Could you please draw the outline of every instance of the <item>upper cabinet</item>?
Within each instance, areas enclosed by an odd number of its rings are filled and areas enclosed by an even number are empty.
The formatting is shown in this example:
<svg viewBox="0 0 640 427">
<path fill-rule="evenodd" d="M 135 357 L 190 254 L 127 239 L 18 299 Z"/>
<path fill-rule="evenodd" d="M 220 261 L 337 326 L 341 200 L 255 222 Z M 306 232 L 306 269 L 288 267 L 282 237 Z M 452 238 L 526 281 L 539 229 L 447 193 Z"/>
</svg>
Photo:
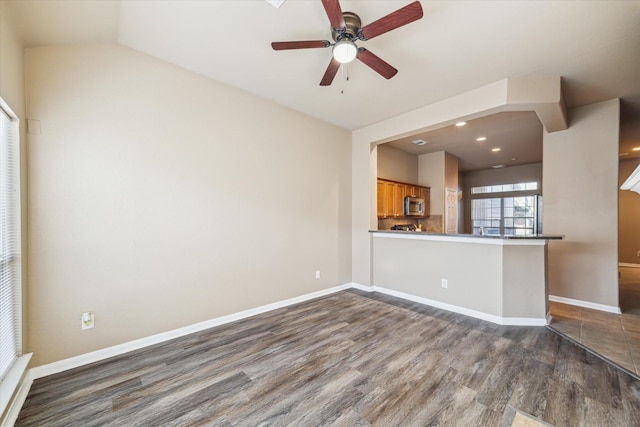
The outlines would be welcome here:
<svg viewBox="0 0 640 427">
<path fill-rule="evenodd" d="M 389 201 L 392 200 L 393 194 L 393 186 L 386 182 L 378 179 L 377 186 L 377 216 L 380 218 L 386 218 L 393 215 L 391 213 L 392 209 Z"/>
<path fill-rule="evenodd" d="M 378 218 L 397 218 L 404 217 L 404 201 L 405 197 L 416 197 L 425 199 L 425 216 L 429 216 L 429 209 L 430 189 L 427 187 L 422 187 L 411 184 L 404 183 L 380 179 L 377 180 L 377 214 Z"/>
<path fill-rule="evenodd" d="M 406 197 L 415 197 L 420 198 L 421 196 L 421 187 L 413 185 L 406 185 L 406 189 L 405 194 Z"/>
</svg>

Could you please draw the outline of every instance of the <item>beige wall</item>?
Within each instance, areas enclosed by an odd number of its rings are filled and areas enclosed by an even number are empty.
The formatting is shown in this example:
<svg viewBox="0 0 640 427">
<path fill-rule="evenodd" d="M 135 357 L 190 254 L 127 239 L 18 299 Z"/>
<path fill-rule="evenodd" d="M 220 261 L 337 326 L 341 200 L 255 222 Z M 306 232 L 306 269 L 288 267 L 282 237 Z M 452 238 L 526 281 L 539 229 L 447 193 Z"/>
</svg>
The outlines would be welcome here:
<svg viewBox="0 0 640 427">
<path fill-rule="evenodd" d="M 387 238 L 378 235 L 373 237 L 374 285 L 416 296 L 421 297 L 496 316 L 502 316 L 502 247 L 497 245 L 440 241 Z M 441 283 L 442 278 L 448 281 L 448 289 L 442 288 Z M 465 260 L 464 268 L 461 268 L 460 260 Z"/>
<path fill-rule="evenodd" d="M 419 177 L 418 181 L 419 185 L 430 187 L 430 215 L 443 215 L 444 209 L 445 164 L 445 151 L 426 154 L 418 156 L 418 169 Z"/>
<path fill-rule="evenodd" d="M 81 47 L 28 49 L 26 56 L 28 118 L 41 121 L 42 135 L 30 135 L 30 252 L 29 345 L 36 366 L 236 312 L 351 282 L 351 178 L 350 133 L 312 118 L 115 44 Z M 95 312 L 96 329 L 80 331 L 81 312 Z M 321 279 L 315 280 L 315 270 L 321 270 Z"/>
<path fill-rule="evenodd" d="M 444 162 L 445 162 L 444 169 L 444 184 L 445 188 L 449 188 L 458 189 L 458 169 L 459 161 L 457 157 L 445 151 Z"/>
<path fill-rule="evenodd" d="M 623 263 L 640 264 L 640 257 L 638 257 L 638 251 L 640 251 L 640 194 L 632 191 L 624 190 L 618 190 L 619 198 L 618 253 L 618 260 Z M 619 173 L 618 188 L 640 164 L 640 158 L 624 160 L 619 162 Z"/>
<path fill-rule="evenodd" d="M 545 300 L 545 259 L 546 247 L 540 241 L 523 243 L 482 238 L 443 238 L 428 236 L 397 236 L 387 237 L 376 233 L 373 237 L 373 285 L 381 287 L 501 318 L 544 319 L 547 312 Z M 441 287 L 442 279 L 447 279 L 448 288 Z M 462 259 L 465 267 L 461 268 Z"/>
<path fill-rule="evenodd" d="M 27 243 L 27 190 L 28 186 L 27 167 L 26 121 L 25 108 L 24 75 L 24 45 L 17 35 L 18 29 L 13 26 L 14 21 L 11 16 L 11 8 L 7 1 L 0 1 L 0 97 L 9 105 L 20 121 L 21 166 L 22 232 L 22 274 L 23 288 L 22 292 L 23 314 L 27 314 L 27 271 L 28 259 L 26 251 Z M 26 322 L 23 322 L 23 349 L 26 350 L 26 341 L 27 337 Z"/>
<path fill-rule="evenodd" d="M 553 133 L 543 132 L 543 213 L 545 234 L 565 234 L 565 240 L 549 243 L 549 282 L 551 295 L 618 307 L 617 241 L 618 231 L 618 141 L 620 104 L 618 99 L 608 101 L 569 110 L 570 127 L 566 130 Z"/>
<path fill-rule="evenodd" d="M 441 228 L 440 232 L 444 232 L 445 222 L 444 212 L 445 210 L 445 188 L 450 188 L 458 190 L 458 158 L 444 151 L 426 154 L 418 156 L 418 164 L 419 184 L 430 187 L 430 214 L 432 217 L 437 216 L 441 216 Z"/>
<path fill-rule="evenodd" d="M 378 148 L 378 162 L 377 166 L 378 176 L 380 178 L 413 184 L 418 184 L 418 156 L 412 154 L 384 144 L 381 144 Z"/>
<path fill-rule="evenodd" d="M 459 183 L 459 159 L 455 156 L 445 151 L 444 180 L 443 215 L 443 232 L 452 233 L 457 233 L 461 232 L 458 227 L 459 219 L 459 215 L 463 213 L 460 207 L 460 203 L 456 201 L 455 218 L 451 225 L 447 225 L 447 218 L 446 207 L 447 203 L 446 198 L 446 189 L 450 189 L 455 191 L 456 195 L 458 195 L 460 190 Z M 453 231 L 449 231 L 453 227 Z"/>
<path fill-rule="evenodd" d="M 471 171 L 464 173 L 464 188 L 463 192 L 464 196 L 464 233 L 471 233 L 471 188 L 479 186 L 529 182 L 539 182 L 539 193 L 542 194 L 542 162 L 532 164 L 508 167 L 497 169 L 490 169 Z"/>
</svg>

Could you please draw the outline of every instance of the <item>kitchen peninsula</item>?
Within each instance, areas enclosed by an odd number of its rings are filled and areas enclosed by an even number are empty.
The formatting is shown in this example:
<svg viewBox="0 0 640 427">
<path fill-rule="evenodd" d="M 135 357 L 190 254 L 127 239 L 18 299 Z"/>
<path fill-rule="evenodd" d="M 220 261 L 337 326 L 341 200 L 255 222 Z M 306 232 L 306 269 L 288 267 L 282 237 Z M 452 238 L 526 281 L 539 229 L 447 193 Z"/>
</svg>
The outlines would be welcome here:
<svg viewBox="0 0 640 427">
<path fill-rule="evenodd" d="M 385 293 L 504 325 L 545 325 L 548 311 L 547 258 L 547 241 L 563 239 L 560 235 L 518 236 L 485 236 L 429 233 L 402 231 L 372 230 L 373 265 L 372 272 L 373 286 Z"/>
</svg>

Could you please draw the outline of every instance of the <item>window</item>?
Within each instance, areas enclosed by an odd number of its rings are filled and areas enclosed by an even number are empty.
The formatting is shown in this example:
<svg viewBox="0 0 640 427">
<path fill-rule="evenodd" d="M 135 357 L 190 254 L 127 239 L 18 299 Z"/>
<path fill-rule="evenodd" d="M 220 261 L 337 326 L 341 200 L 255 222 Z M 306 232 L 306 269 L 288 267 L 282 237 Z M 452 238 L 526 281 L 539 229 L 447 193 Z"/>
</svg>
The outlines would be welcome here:
<svg viewBox="0 0 640 427">
<path fill-rule="evenodd" d="M 538 182 L 496 185 L 472 187 L 471 214 L 472 234 L 519 236 L 528 236 L 537 234 L 541 232 L 539 213 L 540 195 L 534 194 L 538 187 Z M 524 193 L 521 195 L 511 195 L 514 193 Z"/>
<path fill-rule="evenodd" d="M 538 189 L 538 182 L 530 182 L 528 183 L 504 184 L 498 185 L 494 185 L 474 187 L 471 188 L 471 194 L 495 193 L 506 192 L 530 191 L 534 191 Z"/>
<path fill-rule="evenodd" d="M 537 229 L 536 225 L 537 221 L 537 196 L 523 196 L 521 197 L 507 197 L 503 198 L 504 204 L 503 221 L 503 234 L 513 236 L 524 236 L 536 234 Z"/>
<path fill-rule="evenodd" d="M 501 235 L 502 204 L 502 198 L 492 198 L 490 199 L 476 199 L 472 200 L 472 216 L 473 234 L 482 234 Z"/>
<path fill-rule="evenodd" d="M 21 355 L 21 312 L 20 308 L 21 278 L 20 253 L 20 202 L 19 179 L 19 131 L 18 118 L 0 98 L 0 379 L 4 379 L 17 357 Z"/>
</svg>

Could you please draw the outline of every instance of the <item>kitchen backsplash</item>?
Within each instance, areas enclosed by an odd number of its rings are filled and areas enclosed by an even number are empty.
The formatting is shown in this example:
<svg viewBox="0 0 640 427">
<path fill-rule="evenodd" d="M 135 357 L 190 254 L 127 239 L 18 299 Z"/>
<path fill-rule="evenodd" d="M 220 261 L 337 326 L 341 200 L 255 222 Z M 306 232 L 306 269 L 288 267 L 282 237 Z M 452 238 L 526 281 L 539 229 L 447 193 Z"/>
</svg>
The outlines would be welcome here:
<svg viewBox="0 0 640 427">
<path fill-rule="evenodd" d="M 432 215 L 426 218 L 392 218 L 378 219 L 378 230 L 390 230 L 395 225 L 409 224 L 422 225 L 422 230 L 426 232 L 441 233 L 443 232 L 443 220 L 442 215 Z"/>
</svg>

